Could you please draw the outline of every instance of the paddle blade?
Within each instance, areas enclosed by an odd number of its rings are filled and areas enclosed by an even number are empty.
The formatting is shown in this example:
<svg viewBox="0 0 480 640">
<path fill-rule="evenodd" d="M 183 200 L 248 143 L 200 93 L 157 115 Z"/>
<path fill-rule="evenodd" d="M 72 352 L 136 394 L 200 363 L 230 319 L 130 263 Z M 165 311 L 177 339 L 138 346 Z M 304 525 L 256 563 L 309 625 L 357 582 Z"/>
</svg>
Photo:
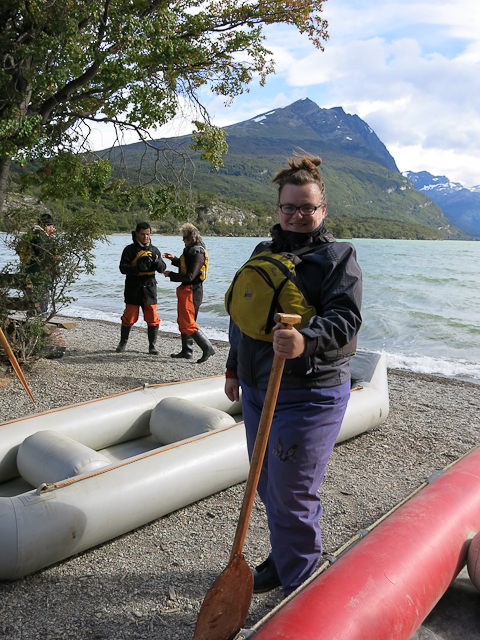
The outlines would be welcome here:
<svg viewBox="0 0 480 640">
<path fill-rule="evenodd" d="M 207 593 L 201 608 L 194 633 L 193 640 L 231 640 L 245 624 L 248 614 L 253 592 L 253 575 L 242 554 L 235 556 L 215 581 Z"/>
</svg>

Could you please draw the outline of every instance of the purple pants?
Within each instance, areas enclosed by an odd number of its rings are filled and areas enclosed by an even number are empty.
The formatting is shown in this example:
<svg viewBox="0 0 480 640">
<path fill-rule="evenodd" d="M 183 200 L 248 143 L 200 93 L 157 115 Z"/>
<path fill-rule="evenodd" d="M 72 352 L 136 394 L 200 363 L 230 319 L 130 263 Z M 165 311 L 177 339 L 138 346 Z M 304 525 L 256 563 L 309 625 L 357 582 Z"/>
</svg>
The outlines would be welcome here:
<svg viewBox="0 0 480 640">
<path fill-rule="evenodd" d="M 319 519 L 322 514 L 322 507 L 318 491 L 342 423 L 350 393 L 350 380 L 339 386 L 320 389 L 287 389 L 279 392 L 265 456 L 258 486 L 258 492 L 266 508 L 272 550 L 271 555 L 275 562 L 285 595 L 289 595 L 314 572 L 322 552 L 321 532 Z M 243 414 L 246 430 L 248 451 L 251 458 L 266 391 L 251 388 L 241 383 Z"/>
</svg>

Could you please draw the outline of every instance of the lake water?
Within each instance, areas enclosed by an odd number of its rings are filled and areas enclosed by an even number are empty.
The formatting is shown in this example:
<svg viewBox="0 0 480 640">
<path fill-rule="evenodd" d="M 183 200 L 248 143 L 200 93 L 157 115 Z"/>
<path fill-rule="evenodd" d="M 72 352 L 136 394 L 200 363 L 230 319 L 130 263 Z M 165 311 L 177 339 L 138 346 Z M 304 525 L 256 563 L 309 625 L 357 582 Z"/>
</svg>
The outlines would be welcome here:
<svg viewBox="0 0 480 640">
<path fill-rule="evenodd" d="M 359 336 L 359 348 L 386 354 L 389 366 L 420 372 L 475 379 L 480 381 L 480 242 L 382 240 L 361 239 L 353 241 L 364 276 L 363 323 Z M 97 269 L 94 275 L 82 277 L 72 290 L 77 301 L 61 312 L 65 315 L 118 322 L 123 311 L 123 294 L 124 278 L 118 268 L 121 251 L 131 240 L 129 235 L 114 235 L 109 237 L 109 243 L 99 245 L 96 252 Z M 208 277 L 204 286 L 204 301 L 198 318 L 200 326 L 211 339 L 228 340 L 228 317 L 224 309 L 224 295 L 236 271 L 248 257 L 260 239 L 207 237 L 206 241 L 210 262 Z M 175 284 L 158 274 L 158 310 L 162 322 L 159 330 L 177 332 Z M 181 237 L 153 236 L 153 242 L 160 250 L 179 255 L 183 249 Z M 1 249 L 0 268 L 7 259 L 6 251 Z"/>
</svg>

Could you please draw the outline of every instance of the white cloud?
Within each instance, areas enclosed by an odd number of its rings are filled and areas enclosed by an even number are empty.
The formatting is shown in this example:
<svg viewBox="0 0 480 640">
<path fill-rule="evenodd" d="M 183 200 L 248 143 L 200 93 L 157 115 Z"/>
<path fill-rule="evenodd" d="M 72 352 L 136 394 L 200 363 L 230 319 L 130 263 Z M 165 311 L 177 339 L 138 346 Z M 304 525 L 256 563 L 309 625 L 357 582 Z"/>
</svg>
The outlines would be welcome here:
<svg viewBox="0 0 480 640">
<path fill-rule="evenodd" d="M 208 102 L 208 110 L 215 124 L 223 127 L 250 119 L 267 112 L 278 108 L 282 108 L 305 96 L 303 90 L 295 90 L 288 96 L 281 92 L 270 96 L 267 102 L 256 97 L 249 97 L 249 94 L 243 95 L 241 99 L 234 100 L 232 106 L 225 107 L 224 102 L 221 98 L 217 97 Z"/>
<path fill-rule="evenodd" d="M 276 71 L 291 91 L 302 92 L 323 107 L 342 106 L 347 112 L 357 114 L 375 130 L 402 168 L 412 168 L 403 160 L 408 152 L 415 152 L 415 159 L 425 163 L 422 168 L 435 174 L 440 164 L 450 162 L 456 179 L 470 185 L 480 183 L 480 31 L 475 32 L 476 41 L 456 42 L 445 52 L 436 51 L 431 41 L 425 48 L 418 34 L 411 38 L 405 31 L 391 39 L 385 35 L 347 41 L 332 37 L 324 53 L 307 47 L 305 38 L 298 36 L 286 39 L 283 33 L 276 36 L 286 43 Z M 453 16 L 451 6 L 434 4 L 430 2 L 401 5 L 395 2 L 386 2 L 372 19 L 378 25 L 394 18 L 401 22 L 402 12 L 419 22 L 426 21 L 447 27 L 451 32 L 455 23 L 455 34 L 474 34 L 470 28 L 460 29 L 466 18 L 467 3 L 460 2 L 459 15 Z M 472 23 L 480 17 L 480 7 L 473 10 Z M 351 21 L 352 13 L 343 14 L 345 22 Z M 369 2 L 366 13 L 371 16 L 373 2 Z M 359 15 L 359 8 L 353 4 L 353 17 Z M 448 172 L 448 164 L 444 164 L 442 172 L 452 178 Z M 340 9 L 347 3 L 340 1 Z"/>
<path fill-rule="evenodd" d="M 187 135 L 193 131 L 192 120 L 201 119 L 196 109 L 196 106 L 180 97 L 178 102 L 179 108 L 177 116 L 172 120 L 161 127 L 148 129 L 148 134 L 154 139 Z M 118 142 L 113 125 L 100 123 L 92 126 L 88 139 L 91 149 L 98 150 L 108 149 Z M 120 132 L 122 145 L 132 144 L 139 141 L 138 136 L 131 130 Z"/>
<path fill-rule="evenodd" d="M 323 14 L 328 21 L 331 38 L 343 41 L 354 39 L 367 39 L 382 34 L 394 33 L 399 31 L 410 32 L 418 26 L 441 28 L 446 38 L 477 39 L 480 25 L 480 5 L 469 0 L 425 0 L 421 3 L 417 0 L 335 0 L 324 5 Z"/>
<path fill-rule="evenodd" d="M 330 38 L 325 44 L 325 52 L 316 51 L 306 36 L 300 35 L 292 26 L 271 26 L 266 29 L 266 46 L 272 51 L 276 66 L 276 76 L 270 76 L 264 89 L 253 83 L 250 91 L 237 98 L 226 108 L 222 97 L 206 96 L 206 105 L 215 123 L 224 126 L 252 118 L 273 109 L 286 106 L 301 98 L 309 97 L 322 107 L 342 106 L 347 112 L 357 114 L 371 126 L 393 155 L 402 170 L 426 170 L 469 185 L 480 184 L 480 4 L 467 0 L 330 0 L 324 4 L 323 16 L 329 21 Z M 191 131 L 188 121 L 180 120 L 157 132 L 156 137 L 180 135 Z"/>
<path fill-rule="evenodd" d="M 476 41 L 478 42 L 474 42 L 467 46 L 462 54 L 458 56 L 458 60 L 463 63 L 468 64 L 478 64 L 480 61 L 480 41 Z"/>
<path fill-rule="evenodd" d="M 472 156 L 448 149 L 434 148 L 426 150 L 420 146 L 398 146 L 392 145 L 389 149 L 394 157 L 401 172 L 409 171 L 413 171 L 417 172 L 427 170 L 433 175 L 446 175 L 452 182 L 459 182 L 466 186 L 475 186 L 480 184 L 480 179 L 478 169 L 478 164 L 480 160 L 480 155 L 477 159 L 476 166 L 472 166 Z"/>
<path fill-rule="evenodd" d="M 455 0 L 454 2 L 446 0 L 440 4 L 432 0 L 429 2 L 425 2 L 423 13 L 425 22 L 444 26 L 449 37 L 474 40 L 479 37 L 480 19 L 480 5 L 469 0 Z"/>
</svg>

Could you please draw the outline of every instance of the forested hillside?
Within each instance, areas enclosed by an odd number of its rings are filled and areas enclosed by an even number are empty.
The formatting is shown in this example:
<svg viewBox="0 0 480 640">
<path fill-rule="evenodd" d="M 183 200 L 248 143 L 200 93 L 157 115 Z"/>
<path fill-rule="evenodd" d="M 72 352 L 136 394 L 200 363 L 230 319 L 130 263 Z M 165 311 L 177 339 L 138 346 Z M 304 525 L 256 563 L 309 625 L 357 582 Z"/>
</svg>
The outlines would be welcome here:
<svg viewBox="0 0 480 640">
<path fill-rule="evenodd" d="M 322 157 L 321 173 L 326 183 L 330 223 L 351 236 L 372 237 L 381 232 L 381 237 L 437 238 L 466 238 L 465 234 L 452 226 L 438 206 L 426 195 L 415 189 L 411 181 L 398 172 L 393 158 L 372 130 L 360 118 L 346 114 L 341 108 L 321 109 L 310 100 L 301 100 L 287 107 L 263 114 L 245 122 L 226 127 L 228 152 L 224 158 L 224 166 L 217 171 L 190 151 L 193 163 L 186 171 L 196 204 L 197 220 L 213 233 L 250 234 L 261 228 L 265 233 L 273 219 L 276 191 L 269 181 L 295 151 L 304 150 Z M 138 166 L 141 159 L 144 173 L 150 180 L 154 178 L 154 153 L 146 151 L 142 143 L 127 146 L 121 160 L 131 166 Z M 188 152 L 191 137 L 171 139 L 171 145 Z M 184 170 L 183 159 L 174 164 L 174 171 Z M 114 163 L 121 158 L 112 156 Z"/>
<path fill-rule="evenodd" d="M 169 139 L 168 144 L 182 154 L 172 153 L 167 164 L 160 167 L 154 149 L 146 149 L 143 143 L 129 145 L 118 151 L 104 151 L 114 166 L 114 179 L 126 174 L 133 185 L 138 178 L 137 168 L 141 166 L 142 180 L 152 184 L 152 194 L 157 189 L 155 179 L 173 180 L 181 173 L 184 177 L 181 199 L 191 202 L 189 219 L 200 228 L 204 235 L 236 235 L 265 236 L 276 219 L 277 192 L 271 181 L 276 172 L 287 164 L 285 159 L 302 150 L 322 157 L 321 172 L 326 185 L 328 204 L 327 226 L 338 237 L 406 238 L 417 239 L 464 239 L 469 237 L 450 223 L 438 205 L 426 195 L 416 189 L 410 180 L 398 172 L 394 159 L 370 127 L 358 117 L 347 114 L 340 108 L 322 109 L 310 100 L 301 100 L 283 109 L 278 109 L 226 128 L 228 148 L 223 167 L 216 171 L 189 148 L 191 137 Z M 149 219 L 149 205 L 143 193 L 126 202 L 113 189 L 95 203 L 72 199 L 63 203 L 46 203 L 60 220 L 81 208 L 96 215 L 109 233 L 129 230 L 140 220 Z M 181 222 L 165 205 L 161 219 L 153 221 L 153 227 L 163 234 L 176 234 Z"/>
</svg>

